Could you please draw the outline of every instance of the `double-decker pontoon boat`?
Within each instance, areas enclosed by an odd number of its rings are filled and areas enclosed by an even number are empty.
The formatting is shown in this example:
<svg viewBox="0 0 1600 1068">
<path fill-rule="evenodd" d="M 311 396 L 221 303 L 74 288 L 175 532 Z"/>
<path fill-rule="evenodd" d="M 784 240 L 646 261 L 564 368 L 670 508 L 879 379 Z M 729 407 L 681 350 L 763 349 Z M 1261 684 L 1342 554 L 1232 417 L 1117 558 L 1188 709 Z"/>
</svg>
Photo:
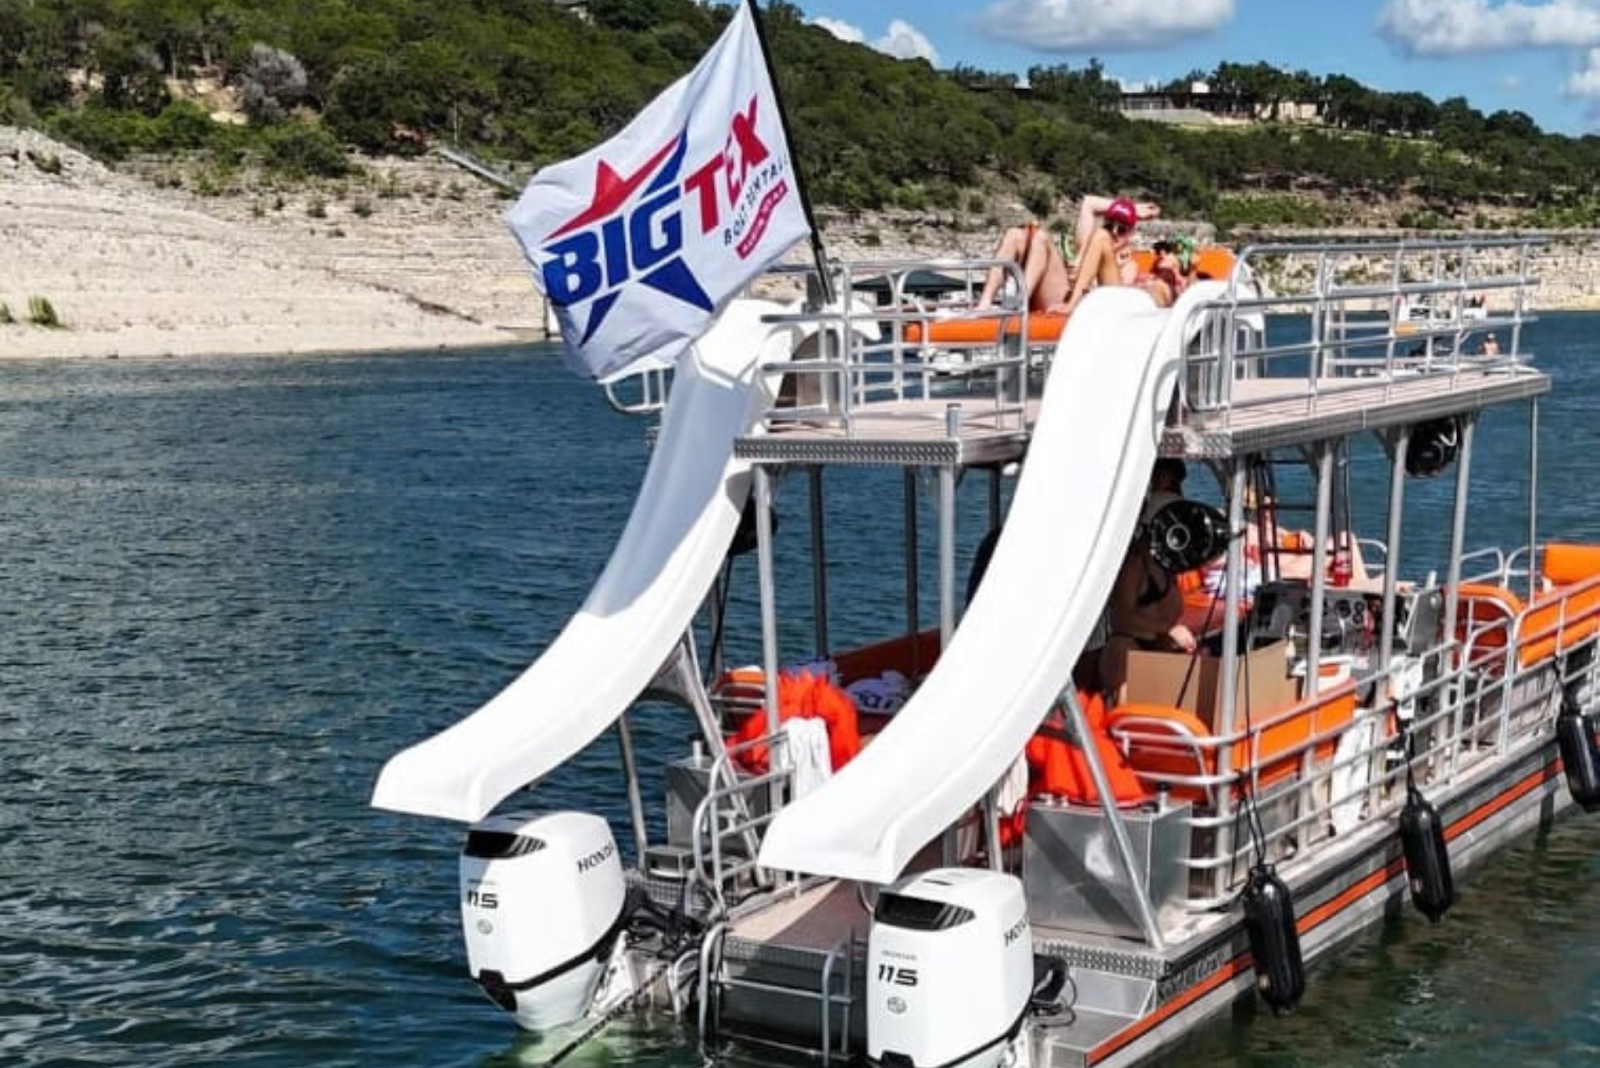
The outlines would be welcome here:
<svg viewBox="0 0 1600 1068">
<path fill-rule="evenodd" d="M 632 406 L 663 415 L 634 512 L 593 594 L 537 663 L 479 712 L 391 759 L 376 786 L 375 805 L 470 823 L 460 869 L 461 910 L 472 977 L 524 1027 L 572 1040 L 630 1006 L 670 1007 L 711 1044 L 749 1041 L 902 1068 L 973 1064 L 1126 1065 L 1148 1058 L 1242 997 L 1288 1011 L 1304 993 L 1304 967 L 1408 897 L 1432 920 L 1448 910 L 1457 873 L 1573 804 L 1600 805 L 1593 652 L 1600 629 L 1600 547 L 1549 541 L 1537 527 L 1537 449 L 1528 475 L 1526 544 L 1474 545 L 1468 494 L 1479 415 L 1497 406 L 1527 412 L 1531 442 L 1548 381 L 1523 350 L 1528 248 L 1515 240 L 1250 248 L 1224 279 L 1195 284 L 1168 310 L 1133 288 L 1098 289 L 1050 342 L 1013 306 L 967 313 L 955 363 L 937 339 L 951 304 L 923 304 L 900 283 L 921 271 L 971 279 L 991 263 L 859 263 L 839 270 L 840 291 L 871 275 L 885 302 L 792 308 L 740 300 L 676 367 L 638 382 Z M 1074 683 L 1135 535 L 1148 535 L 1184 588 L 1195 651 L 1136 650 L 1110 708 Z M 902 604 L 863 645 L 833 641 L 846 564 L 829 534 L 863 498 L 849 486 L 864 466 L 903 472 L 903 560 L 848 561 L 875 580 L 904 573 Z M 634 849 L 626 866 L 606 820 L 590 813 L 494 810 L 615 726 Z M 667 765 L 663 818 L 643 798 L 628 708 L 668 693 L 694 714 L 697 739 Z M 726 558 L 740 540 L 754 540 L 761 662 L 736 670 L 724 664 Z M 1446 286 L 1509 310 L 1473 324 L 1511 338 L 1502 356 L 1469 355 L 1473 332 L 1371 312 Z M 774 486 L 802 482 L 810 559 L 775 553 Z M 1403 523 L 1407 488 L 1423 477 L 1454 485 L 1447 532 Z M 1188 462 L 1191 501 L 1146 513 L 1146 489 L 1159 456 Z M 1354 493 L 1350 459 L 1363 449 L 1387 462 L 1387 494 Z M 957 560 L 990 527 L 988 563 L 965 604 Z M 810 570 L 810 604 L 777 603 L 796 569 Z M 1356 538 L 1358 514 L 1386 515 L 1383 539 Z M 1299 279 L 1291 291 L 1264 293 L 1256 278 Z M 930 546 L 917 519 L 929 500 L 937 522 Z"/>
</svg>

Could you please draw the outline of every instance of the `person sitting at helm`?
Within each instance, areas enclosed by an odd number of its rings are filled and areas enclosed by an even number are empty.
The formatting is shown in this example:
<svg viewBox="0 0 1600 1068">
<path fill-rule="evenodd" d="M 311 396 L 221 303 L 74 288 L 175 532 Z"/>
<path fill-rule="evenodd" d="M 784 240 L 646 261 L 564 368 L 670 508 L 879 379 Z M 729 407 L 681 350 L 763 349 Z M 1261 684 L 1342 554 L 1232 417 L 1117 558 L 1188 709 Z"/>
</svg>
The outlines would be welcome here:
<svg viewBox="0 0 1600 1068">
<path fill-rule="evenodd" d="M 1099 682 L 1112 708 L 1121 703 L 1126 685 L 1128 654 L 1134 650 L 1193 651 L 1197 644 L 1195 636 L 1181 621 L 1184 609 L 1183 595 L 1176 576 L 1160 564 L 1151 552 L 1150 522 L 1165 505 L 1181 498 L 1181 489 L 1186 470 L 1181 460 L 1165 459 L 1157 461 L 1138 529 L 1117 576 L 1107 611 L 1109 631 L 1099 659 Z"/>
</svg>

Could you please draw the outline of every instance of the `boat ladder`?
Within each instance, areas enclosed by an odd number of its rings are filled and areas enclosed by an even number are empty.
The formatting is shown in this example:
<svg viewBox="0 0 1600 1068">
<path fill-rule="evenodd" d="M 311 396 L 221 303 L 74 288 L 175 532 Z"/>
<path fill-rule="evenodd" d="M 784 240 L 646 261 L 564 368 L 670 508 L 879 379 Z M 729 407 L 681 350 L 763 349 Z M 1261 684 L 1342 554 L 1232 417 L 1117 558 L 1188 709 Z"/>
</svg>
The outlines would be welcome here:
<svg viewBox="0 0 1600 1068">
<path fill-rule="evenodd" d="M 729 938 L 727 924 L 720 924 L 706 936 L 701 958 L 699 1027 L 702 1046 L 708 1049 L 720 1041 L 731 1039 L 819 1056 L 823 1065 L 851 1058 L 852 1024 L 864 1027 L 864 1020 L 852 1020 L 856 1004 L 857 962 L 865 959 L 866 944 L 853 928 L 826 952 Z"/>
</svg>

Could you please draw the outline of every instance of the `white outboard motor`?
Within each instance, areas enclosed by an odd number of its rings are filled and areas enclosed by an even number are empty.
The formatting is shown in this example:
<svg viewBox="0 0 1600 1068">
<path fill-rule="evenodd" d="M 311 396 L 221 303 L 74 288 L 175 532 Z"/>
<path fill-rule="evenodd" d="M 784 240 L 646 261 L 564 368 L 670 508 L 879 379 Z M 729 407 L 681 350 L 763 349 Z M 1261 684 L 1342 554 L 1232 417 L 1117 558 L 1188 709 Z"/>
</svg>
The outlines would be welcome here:
<svg viewBox="0 0 1600 1068">
<path fill-rule="evenodd" d="M 623 921 L 626 890 L 620 858 L 607 822 L 599 816 L 572 811 L 549 814 L 509 813 L 489 818 L 471 827 L 460 860 L 461 914 L 470 973 L 494 1002 L 514 1014 L 521 1028 L 541 1033 L 581 1019 L 589 1007 Z"/>
<path fill-rule="evenodd" d="M 992 1068 L 1005 1058 L 1028 1012 L 1033 986 L 1033 947 L 1022 884 L 1013 876 L 989 870 L 946 868 L 907 877 L 883 890 L 877 900 L 868 944 L 867 979 L 867 1051 L 869 1063 L 886 1068 Z M 1025 1055 L 1027 1041 L 1015 1044 Z"/>
</svg>

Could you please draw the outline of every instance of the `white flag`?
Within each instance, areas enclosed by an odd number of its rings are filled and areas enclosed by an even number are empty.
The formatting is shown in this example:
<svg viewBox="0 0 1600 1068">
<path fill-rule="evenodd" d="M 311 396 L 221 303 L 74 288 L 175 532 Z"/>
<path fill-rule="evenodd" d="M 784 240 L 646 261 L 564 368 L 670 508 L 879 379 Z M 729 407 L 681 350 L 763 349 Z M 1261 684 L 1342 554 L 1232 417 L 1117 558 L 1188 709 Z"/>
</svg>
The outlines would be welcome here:
<svg viewBox="0 0 1600 1068">
<path fill-rule="evenodd" d="M 507 218 L 533 269 L 535 280 L 560 317 L 568 365 L 576 372 L 603 379 L 644 366 L 668 366 L 706 328 L 730 298 L 809 232 L 776 101 L 747 4 L 741 3 L 724 34 L 693 71 L 667 89 L 615 138 L 581 156 L 536 173 Z"/>
</svg>

